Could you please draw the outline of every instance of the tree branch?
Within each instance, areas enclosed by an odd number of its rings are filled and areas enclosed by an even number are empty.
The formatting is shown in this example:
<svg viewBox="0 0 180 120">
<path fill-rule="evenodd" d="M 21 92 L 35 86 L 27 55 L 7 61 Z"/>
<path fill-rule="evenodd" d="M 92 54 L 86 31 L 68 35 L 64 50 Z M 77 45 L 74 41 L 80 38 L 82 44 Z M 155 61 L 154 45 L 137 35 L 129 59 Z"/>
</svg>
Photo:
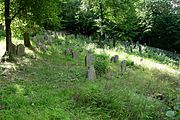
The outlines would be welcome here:
<svg viewBox="0 0 180 120">
<path fill-rule="evenodd" d="M 12 16 L 11 21 L 16 17 L 25 6 L 24 4 L 22 7 L 20 7 L 18 11 Z"/>
</svg>

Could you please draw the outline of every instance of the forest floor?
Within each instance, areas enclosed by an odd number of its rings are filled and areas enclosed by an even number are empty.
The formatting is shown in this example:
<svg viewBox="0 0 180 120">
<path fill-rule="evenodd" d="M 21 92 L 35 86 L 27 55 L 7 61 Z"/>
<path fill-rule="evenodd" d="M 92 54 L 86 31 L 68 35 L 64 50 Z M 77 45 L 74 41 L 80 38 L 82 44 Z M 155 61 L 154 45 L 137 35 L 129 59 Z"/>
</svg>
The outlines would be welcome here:
<svg viewBox="0 0 180 120">
<path fill-rule="evenodd" d="M 70 120 L 145 120 L 179 119 L 180 115 L 179 103 L 180 95 L 179 97 L 180 75 L 180 70 L 171 68 L 171 67 L 152 60 L 145 59 L 138 56 L 132 55 L 112 49 L 106 50 L 98 48 L 92 47 L 92 44 L 85 44 L 81 41 L 68 37 L 64 38 L 55 39 L 52 46 L 48 46 L 48 51 L 44 52 L 37 51 L 35 52 L 26 49 L 26 55 L 22 58 L 17 58 L 17 63 L 0 63 L 0 120 L 53 120 L 55 119 Z M 111 63 L 110 65 L 112 69 L 105 74 L 93 81 L 87 80 L 86 75 L 87 68 L 85 66 L 84 60 L 87 50 L 82 50 L 85 48 L 87 49 L 92 48 L 98 54 L 105 53 L 111 56 L 117 54 L 120 56 L 120 60 L 127 59 L 133 59 L 135 66 L 127 67 L 127 72 L 119 77 L 118 70 L 121 68 L 119 63 L 115 64 Z M 79 52 L 79 57 L 76 61 L 70 56 L 65 55 L 64 52 L 67 47 Z"/>
</svg>

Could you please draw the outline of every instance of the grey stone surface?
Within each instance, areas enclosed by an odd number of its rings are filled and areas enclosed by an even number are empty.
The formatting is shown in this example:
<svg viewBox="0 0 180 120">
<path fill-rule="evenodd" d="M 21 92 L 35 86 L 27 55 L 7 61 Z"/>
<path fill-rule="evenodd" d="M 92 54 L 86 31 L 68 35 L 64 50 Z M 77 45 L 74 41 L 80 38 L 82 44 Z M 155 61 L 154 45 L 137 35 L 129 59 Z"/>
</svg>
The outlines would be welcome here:
<svg viewBox="0 0 180 120">
<path fill-rule="evenodd" d="M 140 45 L 138 47 L 139 53 L 141 56 L 142 52 L 142 46 Z"/>
<path fill-rule="evenodd" d="M 90 66 L 94 64 L 95 60 L 95 56 L 91 54 L 87 54 L 85 57 L 85 66 L 89 67 Z"/>
<path fill-rule="evenodd" d="M 48 34 L 45 34 L 44 36 L 44 40 L 48 40 L 49 38 Z"/>
<path fill-rule="evenodd" d="M 65 55 L 70 55 L 72 51 L 70 48 L 67 48 L 65 51 Z"/>
<path fill-rule="evenodd" d="M 76 52 L 72 52 L 72 58 L 74 59 L 78 59 L 78 53 Z"/>
<path fill-rule="evenodd" d="M 116 55 L 114 57 L 114 63 L 117 63 L 119 61 L 119 57 L 120 56 Z"/>
<path fill-rule="evenodd" d="M 25 55 L 25 46 L 23 44 L 19 44 L 18 46 L 17 44 L 17 56 L 21 56 Z"/>
<path fill-rule="evenodd" d="M 124 43 L 125 48 L 125 52 L 129 52 L 129 43 L 130 42 L 126 41 Z"/>
<path fill-rule="evenodd" d="M 93 65 L 92 65 L 90 66 L 89 67 L 87 72 L 87 76 L 88 80 L 95 80 L 96 78 L 96 73 Z"/>
<path fill-rule="evenodd" d="M 126 65 L 127 61 L 125 60 L 124 59 L 121 63 L 121 71 L 122 73 L 126 72 Z"/>
</svg>

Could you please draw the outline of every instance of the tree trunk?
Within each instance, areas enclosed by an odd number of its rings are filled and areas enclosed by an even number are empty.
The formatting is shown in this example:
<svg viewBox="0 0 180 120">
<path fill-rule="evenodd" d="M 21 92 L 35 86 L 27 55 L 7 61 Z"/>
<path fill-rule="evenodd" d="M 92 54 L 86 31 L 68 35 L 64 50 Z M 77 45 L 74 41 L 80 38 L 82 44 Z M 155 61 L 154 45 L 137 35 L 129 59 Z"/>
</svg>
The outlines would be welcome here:
<svg viewBox="0 0 180 120">
<path fill-rule="evenodd" d="M 32 47 L 30 41 L 29 33 L 27 32 L 26 31 L 23 35 L 24 39 L 24 43 L 25 47 L 31 48 Z"/>
<path fill-rule="evenodd" d="M 15 54 L 15 51 L 12 51 L 16 49 L 11 48 L 15 45 L 12 44 L 11 33 L 11 25 L 10 10 L 10 0 L 4 0 L 5 10 L 5 26 L 6 30 L 5 28 L 6 34 L 6 51 L 4 57 L 5 55 L 9 56 L 9 59 L 7 60 L 12 61 L 14 60 L 12 55 L 13 53 L 14 52 Z"/>
</svg>

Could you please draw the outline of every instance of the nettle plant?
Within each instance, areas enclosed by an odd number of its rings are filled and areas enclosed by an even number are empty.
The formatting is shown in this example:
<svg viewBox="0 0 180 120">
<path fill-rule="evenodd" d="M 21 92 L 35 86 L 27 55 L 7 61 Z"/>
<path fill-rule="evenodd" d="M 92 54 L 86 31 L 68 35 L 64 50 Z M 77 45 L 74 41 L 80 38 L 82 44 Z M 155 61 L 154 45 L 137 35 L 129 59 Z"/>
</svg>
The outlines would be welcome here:
<svg viewBox="0 0 180 120">
<path fill-rule="evenodd" d="M 94 65 L 97 75 L 101 75 L 100 76 L 105 73 L 107 72 L 109 65 L 109 61 L 108 63 L 109 57 L 105 54 L 99 54 L 101 55 L 96 55 L 95 65 Z"/>
</svg>

